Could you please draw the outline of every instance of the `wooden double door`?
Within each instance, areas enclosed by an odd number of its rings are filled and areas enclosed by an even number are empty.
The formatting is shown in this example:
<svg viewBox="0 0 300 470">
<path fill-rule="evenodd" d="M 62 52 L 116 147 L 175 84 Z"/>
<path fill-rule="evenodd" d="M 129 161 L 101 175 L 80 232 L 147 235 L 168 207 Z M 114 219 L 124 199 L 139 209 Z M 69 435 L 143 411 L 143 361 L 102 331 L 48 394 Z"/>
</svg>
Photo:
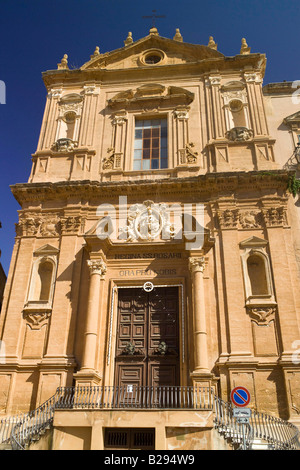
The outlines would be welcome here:
<svg viewBox="0 0 300 470">
<path fill-rule="evenodd" d="M 177 287 L 156 287 L 150 292 L 145 292 L 143 288 L 125 288 L 119 289 L 118 302 L 118 315 L 115 362 L 115 386 L 122 386 L 132 387 L 141 386 L 171 386 L 179 384 L 179 299 Z"/>
</svg>

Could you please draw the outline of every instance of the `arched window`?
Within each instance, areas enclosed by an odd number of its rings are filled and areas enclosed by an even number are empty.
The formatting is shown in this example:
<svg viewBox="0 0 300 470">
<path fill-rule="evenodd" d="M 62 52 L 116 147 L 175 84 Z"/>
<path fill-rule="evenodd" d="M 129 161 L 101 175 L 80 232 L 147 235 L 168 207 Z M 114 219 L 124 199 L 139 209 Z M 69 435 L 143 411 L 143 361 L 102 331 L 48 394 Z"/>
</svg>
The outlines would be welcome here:
<svg viewBox="0 0 300 470">
<path fill-rule="evenodd" d="M 39 249 L 34 254 L 35 258 L 33 262 L 31 274 L 27 299 L 24 309 L 40 309 L 42 308 L 51 309 L 53 299 L 56 275 L 58 249 L 55 248 L 49 245 L 45 245 Z"/>
<path fill-rule="evenodd" d="M 255 236 L 241 242 L 240 243 L 240 248 L 244 250 L 241 254 L 244 282 L 246 301 L 246 305 L 257 304 L 261 305 L 267 303 L 274 303 L 275 301 L 270 261 L 266 248 L 268 242 Z"/>
</svg>

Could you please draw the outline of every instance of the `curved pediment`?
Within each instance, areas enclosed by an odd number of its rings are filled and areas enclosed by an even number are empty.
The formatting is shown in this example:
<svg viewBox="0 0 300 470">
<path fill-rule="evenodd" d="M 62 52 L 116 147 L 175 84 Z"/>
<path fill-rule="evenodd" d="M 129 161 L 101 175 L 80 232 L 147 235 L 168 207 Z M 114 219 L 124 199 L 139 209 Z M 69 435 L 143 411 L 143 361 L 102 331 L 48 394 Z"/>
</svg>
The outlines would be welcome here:
<svg viewBox="0 0 300 470">
<path fill-rule="evenodd" d="M 188 90 L 181 87 L 170 86 L 168 87 L 154 83 L 156 84 L 149 84 L 141 86 L 134 90 L 134 89 L 125 90 L 118 93 L 108 101 L 108 106 L 112 108 L 120 107 L 125 108 L 139 106 L 144 102 L 147 103 L 159 101 L 160 105 L 164 104 L 168 106 L 172 104 L 177 105 L 181 104 L 188 105 L 194 100 L 194 94 Z"/>
</svg>

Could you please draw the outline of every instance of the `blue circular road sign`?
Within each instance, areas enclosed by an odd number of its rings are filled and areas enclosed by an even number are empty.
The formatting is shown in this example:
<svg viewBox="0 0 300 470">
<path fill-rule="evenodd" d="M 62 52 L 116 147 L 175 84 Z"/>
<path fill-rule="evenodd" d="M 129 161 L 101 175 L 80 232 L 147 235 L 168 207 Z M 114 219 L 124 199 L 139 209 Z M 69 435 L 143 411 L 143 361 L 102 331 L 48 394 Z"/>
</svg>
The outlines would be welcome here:
<svg viewBox="0 0 300 470">
<path fill-rule="evenodd" d="M 238 407 L 244 407 L 248 405 L 250 401 L 250 394 L 248 390 L 244 387 L 240 386 L 236 386 L 231 392 L 231 400 L 234 405 Z"/>
</svg>

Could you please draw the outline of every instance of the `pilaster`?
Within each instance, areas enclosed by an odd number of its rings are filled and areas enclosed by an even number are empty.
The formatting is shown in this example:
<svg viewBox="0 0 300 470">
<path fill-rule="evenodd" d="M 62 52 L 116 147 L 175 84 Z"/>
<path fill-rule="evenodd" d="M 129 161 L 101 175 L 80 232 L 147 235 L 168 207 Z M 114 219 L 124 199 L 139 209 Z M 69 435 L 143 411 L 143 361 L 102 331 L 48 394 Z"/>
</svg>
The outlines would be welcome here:
<svg viewBox="0 0 300 470">
<path fill-rule="evenodd" d="M 207 337 L 206 317 L 205 308 L 205 295 L 203 278 L 203 274 L 205 267 L 205 256 L 189 257 L 189 267 L 191 272 L 193 297 L 193 317 L 194 363 L 194 370 L 191 375 L 194 384 L 209 385 L 212 375 L 209 369 L 208 362 Z"/>
<path fill-rule="evenodd" d="M 95 369 L 96 359 L 99 324 L 101 323 L 100 300 L 101 300 L 101 285 L 106 273 L 106 265 L 102 259 L 93 259 L 88 261 L 88 264 L 90 272 L 90 279 L 89 294 L 87 308 L 86 326 L 84 336 L 84 343 L 81 370 L 75 375 L 76 384 L 81 386 L 86 385 L 98 385 L 102 378 Z"/>
</svg>

